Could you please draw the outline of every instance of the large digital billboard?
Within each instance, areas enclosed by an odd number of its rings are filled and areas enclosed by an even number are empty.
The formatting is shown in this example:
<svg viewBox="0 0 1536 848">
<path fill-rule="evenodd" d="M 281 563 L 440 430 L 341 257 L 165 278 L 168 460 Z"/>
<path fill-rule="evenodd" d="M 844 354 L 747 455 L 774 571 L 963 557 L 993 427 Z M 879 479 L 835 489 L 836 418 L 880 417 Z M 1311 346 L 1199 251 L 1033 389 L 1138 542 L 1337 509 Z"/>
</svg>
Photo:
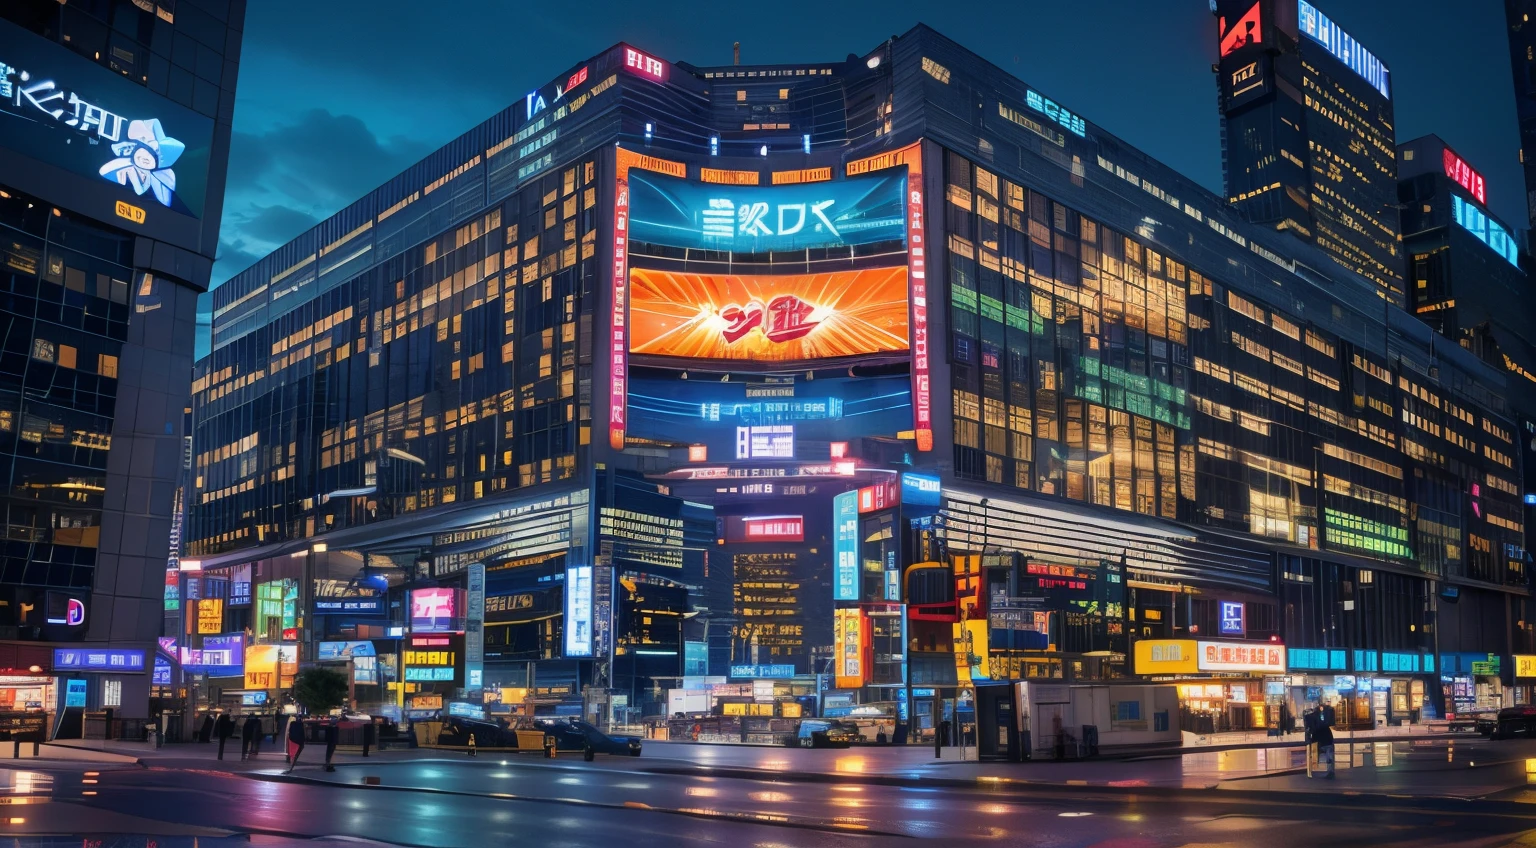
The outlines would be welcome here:
<svg viewBox="0 0 1536 848">
<path fill-rule="evenodd" d="M 904 240 L 905 231 L 904 213 L 905 173 L 881 174 L 855 179 L 769 187 L 703 183 L 654 174 L 638 173 L 630 177 L 630 240 L 679 247 L 751 253 L 778 252 Z"/>
<path fill-rule="evenodd" d="M 631 354 L 778 363 L 906 351 L 909 347 L 908 271 L 905 266 L 807 275 L 702 275 L 635 269 L 631 270 L 630 349 Z"/>
<path fill-rule="evenodd" d="M 202 216 L 213 133 L 213 121 L 161 97 L 11 23 L 0 21 L 0 145 L 23 155 L 69 171 L 93 183 L 119 186 L 115 194 L 124 201 L 150 204 L 194 217 Z"/>
</svg>

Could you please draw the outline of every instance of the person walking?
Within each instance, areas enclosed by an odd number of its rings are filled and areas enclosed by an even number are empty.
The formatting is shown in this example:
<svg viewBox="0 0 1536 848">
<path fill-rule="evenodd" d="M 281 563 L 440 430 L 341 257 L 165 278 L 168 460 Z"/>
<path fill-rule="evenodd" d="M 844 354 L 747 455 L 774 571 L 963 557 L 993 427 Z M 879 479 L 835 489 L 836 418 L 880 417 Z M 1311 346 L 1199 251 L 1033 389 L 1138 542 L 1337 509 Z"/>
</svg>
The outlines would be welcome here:
<svg viewBox="0 0 1536 848">
<path fill-rule="evenodd" d="M 285 773 L 291 773 L 297 765 L 300 756 L 306 745 L 305 734 L 302 720 L 296 716 L 292 716 L 287 723 L 287 749 L 289 766 Z"/>
<path fill-rule="evenodd" d="M 223 760 L 225 745 L 234 732 L 234 722 L 228 713 L 221 713 L 214 727 L 214 733 L 218 741 L 218 750 L 217 759 Z"/>
<path fill-rule="evenodd" d="M 204 713 L 204 719 L 198 733 L 198 739 L 199 743 L 208 743 L 212 736 L 215 724 L 213 716 L 211 712 Z"/>
<path fill-rule="evenodd" d="M 241 729 L 242 743 L 242 760 L 255 758 L 259 745 L 261 734 L 261 720 L 255 713 L 247 715 Z"/>
<path fill-rule="evenodd" d="M 1327 763 L 1326 779 L 1336 779 L 1335 742 L 1332 728 L 1334 721 L 1334 712 L 1332 707 L 1325 704 L 1320 704 L 1314 713 L 1310 733 L 1312 742 L 1317 748 L 1316 760 L 1318 764 Z"/>
</svg>

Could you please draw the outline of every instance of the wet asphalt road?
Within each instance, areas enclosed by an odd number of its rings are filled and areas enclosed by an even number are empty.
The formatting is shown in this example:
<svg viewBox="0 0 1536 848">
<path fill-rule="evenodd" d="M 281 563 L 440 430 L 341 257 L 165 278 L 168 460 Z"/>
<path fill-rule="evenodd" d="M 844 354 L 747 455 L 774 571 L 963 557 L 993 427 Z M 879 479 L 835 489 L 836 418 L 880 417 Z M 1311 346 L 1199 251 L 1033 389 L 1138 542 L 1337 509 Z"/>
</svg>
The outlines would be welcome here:
<svg viewBox="0 0 1536 848">
<path fill-rule="evenodd" d="M 1535 845 L 1536 804 L 1529 819 L 1400 809 L 1363 809 L 1354 805 L 1299 805 L 1228 799 L 1218 793 L 1183 799 L 1086 794 L 1064 790 L 1001 791 L 876 785 L 856 778 L 820 783 L 731 779 L 641 771 L 643 761 L 559 762 L 481 758 L 343 766 L 333 775 L 301 768 L 302 782 L 283 782 L 266 773 L 238 775 L 190 767 L 0 770 L 8 802 L 0 812 L 0 845 L 25 834 L 155 833 L 165 837 L 258 834 L 253 844 L 334 844 L 337 837 L 392 845 L 431 846 L 537 845 L 542 846 L 783 846 L 888 844 L 904 837 L 936 838 L 971 844 L 1145 848 L 1189 846 Z M 322 778 L 361 783 L 364 775 L 377 776 L 384 788 L 310 782 Z"/>
</svg>

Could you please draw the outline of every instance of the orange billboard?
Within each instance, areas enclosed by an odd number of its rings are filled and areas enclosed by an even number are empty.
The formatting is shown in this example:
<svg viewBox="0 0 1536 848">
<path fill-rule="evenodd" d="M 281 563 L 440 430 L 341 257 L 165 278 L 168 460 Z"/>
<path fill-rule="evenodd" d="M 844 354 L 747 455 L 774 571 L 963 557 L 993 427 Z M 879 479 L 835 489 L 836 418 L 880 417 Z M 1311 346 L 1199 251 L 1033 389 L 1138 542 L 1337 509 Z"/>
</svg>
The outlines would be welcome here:
<svg viewBox="0 0 1536 848">
<path fill-rule="evenodd" d="M 900 267 L 799 275 L 723 275 L 678 273 L 634 268 L 630 272 L 629 351 L 634 354 L 702 359 L 789 362 L 907 351 L 910 345 L 908 268 Z"/>
</svg>

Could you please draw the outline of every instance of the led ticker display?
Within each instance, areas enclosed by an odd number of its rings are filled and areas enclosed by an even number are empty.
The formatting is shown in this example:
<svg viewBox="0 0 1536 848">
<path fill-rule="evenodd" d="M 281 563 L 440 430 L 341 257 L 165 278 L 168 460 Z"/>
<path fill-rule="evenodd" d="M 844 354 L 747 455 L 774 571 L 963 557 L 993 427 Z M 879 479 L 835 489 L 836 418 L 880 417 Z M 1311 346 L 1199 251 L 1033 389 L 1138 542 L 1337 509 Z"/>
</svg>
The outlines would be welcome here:
<svg viewBox="0 0 1536 848">
<path fill-rule="evenodd" d="M 907 351 L 909 347 L 909 292 L 907 267 L 899 267 L 802 275 L 701 275 L 634 269 L 630 273 L 629 353 L 701 359 L 765 362 L 791 362 Z"/>
<path fill-rule="evenodd" d="M 629 232 L 634 241 L 681 247 L 748 252 L 784 251 L 901 241 L 905 235 L 903 199 L 906 186 L 905 174 L 880 175 L 847 180 L 762 187 L 697 182 L 636 173 L 629 178 L 631 217 Z"/>
<path fill-rule="evenodd" d="M 1251 8 L 1239 18 L 1229 24 L 1225 18 L 1219 19 L 1220 41 L 1220 56 L 1224 58 L 1235 51 L 1247 46 L 1262 43 L 1261 2 L 1254 2 Z"/>
<path fill-rule="evenodd" d="M 1298 27 L 1301 33 L 1322 46 L 1386 97 L 1390 98 L 1389 73 L 1384 64 L 1352 37 L 1306 0 L 1298 0 Z"/>
<path fill-rule="evenodd" d="M 1486 204 L 1486 184 L 1483 176 L 1471 168 L 1468 163 L 1448 148 L 1443 150 L 1443 163 L 1446 176 L 1454 180 L 1470 193 L 1481 203 Z"/>
<path fill-rule="evenodd" d="M 1475 206 L 1456 195 L 1452 195 L 1453 216 L 1457 224 L 1487 245 L 1512 265 L 1519 267 L 1517 243 L 1510 233 L 1501 225 Z"/>
<path fill-rule="evenodd" d="M 794 459 L 794 425 L 768 425 L 761 426 L 737 427 L 736 444 L 736 459 Z"/>
</svg>

